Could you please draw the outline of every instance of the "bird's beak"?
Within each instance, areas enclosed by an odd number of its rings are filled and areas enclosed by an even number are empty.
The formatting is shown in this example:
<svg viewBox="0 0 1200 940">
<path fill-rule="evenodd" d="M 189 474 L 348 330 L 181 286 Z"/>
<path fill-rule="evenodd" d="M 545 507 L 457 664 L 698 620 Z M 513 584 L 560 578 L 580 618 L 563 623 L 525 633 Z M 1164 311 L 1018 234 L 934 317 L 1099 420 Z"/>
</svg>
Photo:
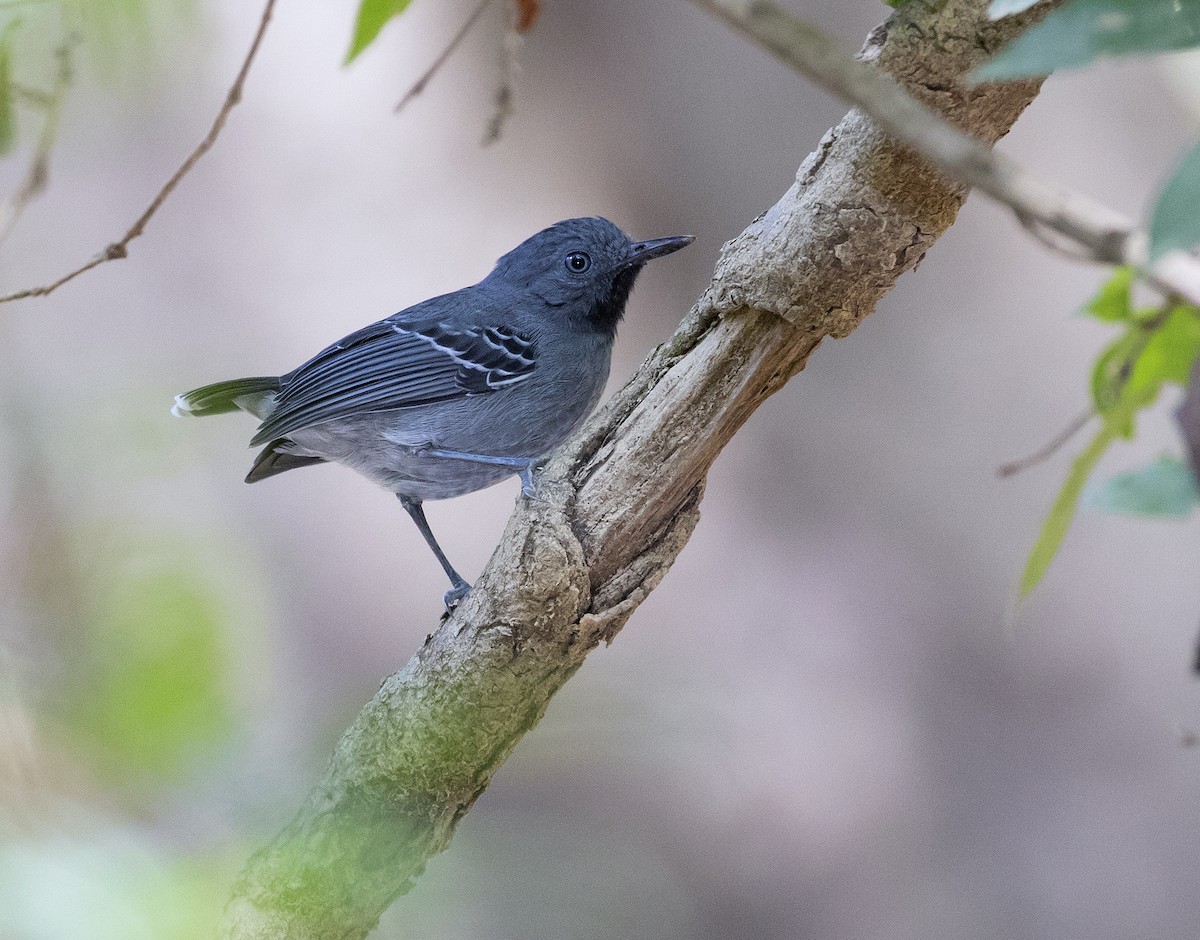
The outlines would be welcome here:
<svg viewBox="0 0 1200 940">
<path fill-rule="evenodd" d="M 694 241 L 694 236 L 675 236 L 638 242 L 632 245 L 625 261 L 625 266 L 642 266 L 650 260 L 664 256 L 685 247 Z"/>
</svg>

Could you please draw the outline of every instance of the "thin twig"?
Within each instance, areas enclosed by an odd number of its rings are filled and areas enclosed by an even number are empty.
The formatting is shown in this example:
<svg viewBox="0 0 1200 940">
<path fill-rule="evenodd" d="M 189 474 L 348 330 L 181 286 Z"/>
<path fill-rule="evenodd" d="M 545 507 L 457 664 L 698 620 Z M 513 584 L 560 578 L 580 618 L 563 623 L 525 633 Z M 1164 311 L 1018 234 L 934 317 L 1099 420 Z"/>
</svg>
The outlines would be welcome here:
<svg viewBox="0 0 1200 940">
<path fill-rule="evenodd" d="M 520 56 L 524 43 L 521 26 L 526 22 L 526 11 L 514 1 L 510 0 L 502 42 L 502 76 L 494 98 L 493 111 L 481 144 L 487 146 L 498 141 L 507 122 L 514 112 L 515 86 L 521 70 Z"/>
<path fill-rule="evenodd" d="M 1051 457 L 1085 427 L 1096 415 L 1095 407 L 1090 407 L 1075 418 L 1049 442 L 1029 456 L 1006 464 L 998 468 L 996 472 L 998 477 L 1005 478 L 1015 475 L 1043 462 Z"/>
<path fill-rule="evenodd" d="M 44 103 L 40 104 L 46 112 L 44 121 L 26 177 L 20 186 L 0 210 L 0 245 L 8 238 L 26 208 L 44 189 L 48 180 L 50 155 L 55 143 L 64 99 L 72 80 L 71 47 L 67 41 L 56 52 L 58 64 L 54 87 L 50 93 L 43 95 Z"/>
<path fill-rule="evenodd" d="M 394 113 L 400 113 L 412 99 L 422 93 L 429 82 L 440 70 L 456 49 L 461 43 L 487 7 L 491 4 L 494 0 L 481 0 L 456 34 L 429 67 L 407 91 L 394 108 Z"/>
<path fill-rule="evenodd" d="M 868 115 L 882 130 L 912 148 L 949 175 L 1003 203 L 1025 220 L 1034 219 L 1082 248 L 1088 259 L 1101 264 L 1132 264 L 1147 283 L 1166 295 L 1177 295 L 1200 305 L 1200 260 L 1181 252 L 1172 252 L 1150 264 L 1147 237 L 1127 217 L 1086 196 L 1040 180 L 1012 160 L 963 133 L 911 95 L 880 70 L 842 50 L 836 39 L 768 0 L 692 0 L 798 72 Z"/>
<path fill-rule="evenodd" d="M 1097 260 L 1092 248 L 1064 236 L 1056 230 L 1048 227 L 1042 219 L 1028 215 L 1023 209 L 1013 207 L 1013 212 L 1018 222 L 1026 232 L 1045 248 L 1070 260 L 1083 263 L 1091 263 Z"/>
<path fill-rule="evenodd" d="M 46 296 L 77 277 L 106 262 L 127 257 L 129 243 L 142 235 L 147 224 L 197 162 L 212 148 L 221 132 L 231 111 L 241 100 L 245 81 L 258 52 L 273 12 L 276 0 L 266 0 L 259 24 L 248 52 L 208 132 L 159 191 L 146 209 L 119 240 L 110 244 L 97 256 L 49 284 L 0 296 L 0 304 L 26 298 Z"/>
<path fill-rule="evenodd" d="M 28 105 L 48 110 L 52 103 L 52 94 L 14 82 L 10 85 L 14 95 Z"/>
</svg>

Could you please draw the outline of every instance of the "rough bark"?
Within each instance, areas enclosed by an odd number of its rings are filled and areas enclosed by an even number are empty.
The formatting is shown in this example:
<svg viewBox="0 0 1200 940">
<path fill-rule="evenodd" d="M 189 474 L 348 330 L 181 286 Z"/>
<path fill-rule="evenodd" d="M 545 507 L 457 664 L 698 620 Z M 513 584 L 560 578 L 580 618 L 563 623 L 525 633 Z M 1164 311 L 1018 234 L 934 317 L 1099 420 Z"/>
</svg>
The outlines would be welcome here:
<svg viewBox="0 0 1200 940">
<path fill-rule="evenodd" d="M 601 641 L 609 641 L 662 578 L 696 526 L 706 472 L 719 452 L 757 406 L 798 372 L 823 338 L 849 335 L 903 272 L 910 270 L 953 221 L 967 193 L 853 111 L 825 136 L 780 201 L 724 247 L 711 283 L 671 340 L 654 352 L 629 384 L 550 461 L 539 479 L 539 500 L 519 506 L 476 588 L 403 669 L 388 679 L 343 736 L 323 777 L 292 822 L 250 862 L 237 883 L 225 924 L 225 936 L 240 938 L 357 938 L 367 935 L 389 904 L 409 887 L 430 857 L 446 848 L 457 825 L 525 732 L 540 720 L 550 699 Z M 1035 81 L 963 89 L 956 79 L 1030 21 L 1024 16 L 988 23 L 985 0 L 911 1 L 868 39 L 866 55 L 959 127 L 991 144 L 1006 132 L 1039 88 Z"/>
</svg>

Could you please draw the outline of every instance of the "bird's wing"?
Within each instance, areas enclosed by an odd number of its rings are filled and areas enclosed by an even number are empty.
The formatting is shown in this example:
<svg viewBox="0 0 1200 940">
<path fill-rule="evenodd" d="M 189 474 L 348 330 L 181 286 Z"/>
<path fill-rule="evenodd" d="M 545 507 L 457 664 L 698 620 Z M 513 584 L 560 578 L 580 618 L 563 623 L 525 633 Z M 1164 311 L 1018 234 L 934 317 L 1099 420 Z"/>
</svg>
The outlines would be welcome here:
<svg viewBox="0 0 1200 940">
<path fill-rule="evenodd" d="M 284 377 L 274 408 L 252 441 L 252 446 L 331 419 L 432 403 L 438 401 L 494 392 L 526 380 L 536 368 L 535 344 L 529 337 L 505 326 L 460 326 L 438 321 L 409 321 L 390 318 L 345 337 Z"/>
</svg>

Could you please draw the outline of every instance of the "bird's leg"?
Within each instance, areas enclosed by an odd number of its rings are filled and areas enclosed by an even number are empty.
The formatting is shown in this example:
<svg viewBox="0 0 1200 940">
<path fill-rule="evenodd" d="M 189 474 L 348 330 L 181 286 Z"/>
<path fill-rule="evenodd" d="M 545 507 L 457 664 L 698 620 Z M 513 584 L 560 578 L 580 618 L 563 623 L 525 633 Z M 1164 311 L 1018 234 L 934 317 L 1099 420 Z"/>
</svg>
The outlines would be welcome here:
<svg viewBox="0 0 1200 940">
<path fill-rule="evenodd" d="M 401 494 L 397 494 L 398 500 L 411 517 L 452 583 L 452 588 L 444 596 L 444 602 L 448 612 L 471 591 L 471 585 L 457 573 L 438 544 L 426 519 L 421 501 L 410 498 Z"/>
<path fill-rule="evenodd" d="M 431 447 L 426 447 L 415 451 L 420 456 L 425 456 L 460 460 L 489 465 L 509 467 L 517 470 L 522 486 L 522 495 L 528 498 L 534 498 L 534 484 L 533 471 L 539 458 L 513 457 L 501 457 L 471 454 Z"/>
</svg>

